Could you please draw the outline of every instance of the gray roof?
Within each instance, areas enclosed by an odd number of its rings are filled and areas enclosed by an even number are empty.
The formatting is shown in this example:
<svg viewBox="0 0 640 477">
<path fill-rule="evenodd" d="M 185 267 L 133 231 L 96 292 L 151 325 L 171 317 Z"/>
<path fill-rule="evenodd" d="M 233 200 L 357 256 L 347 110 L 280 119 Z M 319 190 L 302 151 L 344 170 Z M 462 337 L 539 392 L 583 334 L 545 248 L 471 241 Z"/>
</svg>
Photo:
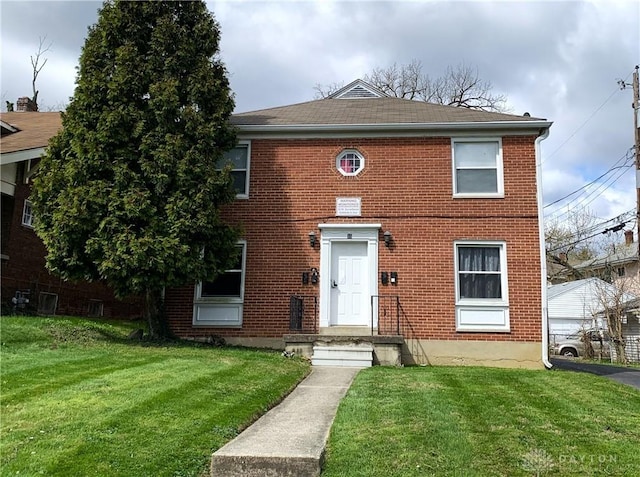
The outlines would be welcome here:
<svg viewBox="0 0 640 477">
<path fill-rule="evenodd" d="M 609 252 L 599 255 L 593 259 L 587 260 L 574 266 L 577 269 L 588 269 L 599 268 L 607 266 L 621 265 L 627 263 L 638 261 L 639 257 L 638 254 L 639 246 L 637 241 L 627 244 L 625 243 L 616 245 L 614 252 Z"/>
<path fill-rule="evenodd" d="M 532 117 L 482 111 L 466 108 L 449 106 L 389 97 L 363 98 L 354 99 L 328 98 L 291 105 L 234 114 L 230 121 L 237 126 L 250 126 L 331 125 L 432 124 L 477 123 L 521 123 L 525 128 L 528 124 L 547 120 Z"/>
<path fill-rule="evenodd" d="M 552 286 L 547 289 L 547 298 L 551 299 L 569 292 L 586 285 L 590 282 L 601 281 L 600 279 L 592 277 L 590 278 L 568 282 L 557 284 Z"/>
</svg>

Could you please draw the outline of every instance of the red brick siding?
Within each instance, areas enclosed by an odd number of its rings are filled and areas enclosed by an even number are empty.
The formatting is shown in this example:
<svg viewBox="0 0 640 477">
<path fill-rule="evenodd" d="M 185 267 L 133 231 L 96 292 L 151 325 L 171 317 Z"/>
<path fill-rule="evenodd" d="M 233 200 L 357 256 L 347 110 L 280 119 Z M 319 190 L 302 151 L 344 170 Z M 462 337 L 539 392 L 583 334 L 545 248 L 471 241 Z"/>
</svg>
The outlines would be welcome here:
<svg viewBox="0 0 640 477">
<path fill-rule="evenodd" d="M 500 199 L 452 199 L 451 139 L 447 138 L 273 140 L 252 140 L 251 145 L 250 199 L 237 201 L 224 212 L 229 221 L 243 225 L 247 247 L 244 312 L 242 329 L 192 328 L 194 286 L 167 291 L 167 308 L 174 331 L 183 336 L 201 336 L 215 334 L 226 336 L 278 337 L 288 331 L 289 297 L 293 293 L 318 294 L 318 286 L 301 285 L 301 272 L 320 266 L 319 246 L 312 250 L 308 243 L 308 232 L 314 229 L 319 239 L 318 223 L 381 223 L 379 257 L 379 271 L 398 271 L 398 285 L 379 286 L 379 294 L 396 294 L 400 296 L 403 312 L 403 333 L 407 337 L 453 340 L 488 340 L 537 341 L 541 340 L 540 263 L 537 212 L 534 136 L 502 138 L 504 170 L 505 197 Z M 505 240 L 507 249 L 511 332 L 507 333 L 455 332 L 454 240 Z M 357 177 L 344 177 L 335 169 L 335 157 L 342 149 L 355 148 L 365 157 L 365 168 Z M 362 218 L 335 218 L 335 198 L 342 197 L 362 197 Z M 382 232 L 392 231 L 393 248 L 384 248 Z"/>
<path fill-rule="evenodd" d="M 45 267 L 45 247 L 32 228 L 22 225 L 23 204 L 30 194 L 30 185 L 18 184 L 15 191 L 12 215 L 3 253 L 8 256 L 10 260 L 2 260 L 2 270 L 1 300 L 3 305 L 10 306 L 10 301 L 16 291 L 30 289 L 30 304 L 37 308 L 39 292 L 58 293 L 56 315 L 67 315 L 88 316 L 90 299 L 103 301 L 103 317 L 141 317 L 141 302 L 135 299 L 117 300 L 110 289 L 100 282 L 91 283 L 85 282 L 67 282 L 49 273 Z"/>
</svg>

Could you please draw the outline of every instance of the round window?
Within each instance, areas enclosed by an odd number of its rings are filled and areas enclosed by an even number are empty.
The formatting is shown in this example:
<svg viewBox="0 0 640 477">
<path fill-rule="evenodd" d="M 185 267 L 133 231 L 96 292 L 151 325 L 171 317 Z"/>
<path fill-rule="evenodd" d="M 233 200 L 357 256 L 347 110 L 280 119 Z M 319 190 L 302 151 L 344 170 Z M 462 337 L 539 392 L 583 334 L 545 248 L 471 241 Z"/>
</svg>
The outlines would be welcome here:
<svg viewBox="0 0 640 477">
<path fill-rule="evenodd" d="M 344 176 L 356 176 L 364 167 L 364 158 L 357 150 L 343 150 L 338 156 L 336 160 L 336 167 Z"/>
</svg>

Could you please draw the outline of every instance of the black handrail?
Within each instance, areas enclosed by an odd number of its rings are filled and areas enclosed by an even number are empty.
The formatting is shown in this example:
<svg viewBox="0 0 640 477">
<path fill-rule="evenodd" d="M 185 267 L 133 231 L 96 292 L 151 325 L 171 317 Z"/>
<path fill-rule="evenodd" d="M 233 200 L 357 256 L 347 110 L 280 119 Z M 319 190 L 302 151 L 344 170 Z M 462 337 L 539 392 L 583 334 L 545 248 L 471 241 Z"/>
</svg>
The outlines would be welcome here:
<svg viewBox="0 0 640 477">
<path fill-rule="evenodd" d="M 371 333 L 374 334 L 374 322 L 377 310 L 377 316 L 378 320 L 377 327 L 378 335 L 400 335 L 400 301 L 398 295 L 371 295 Z"/>
<path fill-rule="evenodd" d="M 289 328 L 291 332 L 302 333 L 316 333 L 318 329 L 318 300 L 316 295 L 291 295 L 289 306 L 290 315 Z"/>
</svg>

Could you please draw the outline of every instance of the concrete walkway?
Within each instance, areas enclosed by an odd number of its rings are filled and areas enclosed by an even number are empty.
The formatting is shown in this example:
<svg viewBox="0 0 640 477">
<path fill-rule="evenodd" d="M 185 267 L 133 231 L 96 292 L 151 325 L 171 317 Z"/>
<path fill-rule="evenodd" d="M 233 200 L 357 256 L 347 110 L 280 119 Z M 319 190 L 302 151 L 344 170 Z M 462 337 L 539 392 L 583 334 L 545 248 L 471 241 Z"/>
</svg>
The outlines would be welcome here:
<svg viewBox="0 0 640 477">
<path fill-rule="evenodd" d="M 213 454 L 211 466 L 211 476 L 218 477 L 303 477 L 320 476 L 326 441 L 340 401 L 344 396 L 355 376 L 361 368 L 335 367 L 313 367 L 311 372 L 282 403 L 272 409 L 238 436 Z"/>
</svg>

